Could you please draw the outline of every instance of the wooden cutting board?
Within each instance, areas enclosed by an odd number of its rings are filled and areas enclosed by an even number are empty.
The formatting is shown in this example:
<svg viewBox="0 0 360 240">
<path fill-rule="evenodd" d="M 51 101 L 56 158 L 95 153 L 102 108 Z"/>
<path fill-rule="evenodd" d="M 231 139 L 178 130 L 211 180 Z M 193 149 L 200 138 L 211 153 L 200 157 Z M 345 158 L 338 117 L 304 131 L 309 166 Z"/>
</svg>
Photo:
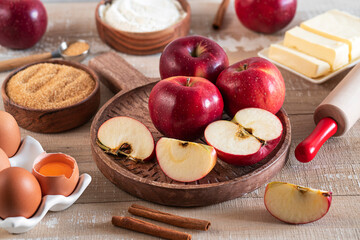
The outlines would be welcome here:
<svg viewBox="0 0 360 240">
<path fill-rule="evenodd" d="M 277 114 L 284 127 L 282 139 L 276 149 L 264 159 L 255 165 L 243 167 L 230 165 L 218 159 L 217 163 L 213 170 L 204 178 L 194 182 L 188 183 L 177 182 L 167 177 L 161 170 L 156 160 L 145 163 L 136 163 L 123 157 L 112 156 L 105 153 L 97 146 L 96 141 L 97 132 L 102 123 L 115 116 L 129 116 L 138 120 L 147 126 L 153 135 L 156 142 L 162 136 L 151 122 L 148 109 L 148 100 L 150 92 L 158 79 L 149 79 L 135 69 L 116 53 L 110 52 L 93 58 L 88 65 L 97 72 L 101 80 L 114 92 L 120 91 L 105 104 L 97 113 L 92 123 L 90 132 L 93 159 L 104 176 L 121 189 L 139 198 L 164 205 L 188 207 L 195 206 L 203 206 L 218 203 L 236 198 L 253 191 L 266 183 L 276 174 L 280 171 L 287 161 L 291 139 L 291 128 L 289 119 L 285 110 L 281 109 Z M 224 118 L 228 117 L 224 113 Z"/>
</svg>

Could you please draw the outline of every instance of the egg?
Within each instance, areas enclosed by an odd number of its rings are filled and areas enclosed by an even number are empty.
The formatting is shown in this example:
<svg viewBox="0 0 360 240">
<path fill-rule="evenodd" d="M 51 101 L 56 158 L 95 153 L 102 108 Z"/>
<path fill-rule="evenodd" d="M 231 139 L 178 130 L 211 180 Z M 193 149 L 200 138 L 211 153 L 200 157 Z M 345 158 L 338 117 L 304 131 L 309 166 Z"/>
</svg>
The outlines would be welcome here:
<svg viewBox="0 0 360 240">
<path fill-rule="evenodd" d="M 77 185 L 79 178 L 79 169 L 76 160 L 72 157 L 68 155 L 61 153 L 48 153 L 44 152 L 37 157 L 34 161 L 32 173 L 36 177 L 40 184 L 42 191 L 42 195 L 60 195 L 69 196 L 74 190 Z"/>
<path fill-rule="evenodd" d="M 4 151 L 0 148 L 0 171 L 2 171 L 2 170 L 7 168 L 10 167 L 10 162 L 8 157 Z"/>
<path fill-rule="evenodd" d="M 17 167 L 11 167 L 5 169 L 0 172 L 0 217 L 3 219 L 10 217 L 15 217 L 22 216 L 26 218 L 31 217 L 35 213 L 39 206 L 42 198 L 40 185 L 36 178 L 29 172 L 23 168 Z"/>
<path fill-rule="evenodd" d="M 0 111 L 0 148 L 6 153 L 8 157 L 10 157 L 14 156 L 18 149 L 20 145 L 21 139 L 20 130 L 18 125 L 14 117 L 10 114 L 4 111 Z"/>
</svg>

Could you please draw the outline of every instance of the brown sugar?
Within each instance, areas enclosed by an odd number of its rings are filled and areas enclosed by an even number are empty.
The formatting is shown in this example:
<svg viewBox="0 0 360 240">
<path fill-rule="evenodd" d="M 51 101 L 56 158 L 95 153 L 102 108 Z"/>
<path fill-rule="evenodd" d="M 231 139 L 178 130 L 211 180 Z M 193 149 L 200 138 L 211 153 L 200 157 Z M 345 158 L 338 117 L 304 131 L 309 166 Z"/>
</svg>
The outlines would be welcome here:
<svg viewBox="0 0 360 240">
<path fill-rule="evenodd" d="M 75 42 L 69 45 L 67 49 L 63 52 L 64 55 L 71 56 L 76 56 L 81 54 L 87 50 L 89 49 L 89 44 L 88 44 L 85 42 L 78 41 L 80 42 Z"/>
<path fill-rule="evenodd" d="M 59 64 L 45 63 L 33 65 L 15 74 L 8 82 L 6 86 L 6 91 L 10 99 L 19 105 L 34 109 L 39 109 L 43 110 L 60 108 L 70 106 L 83 100 L 92 93 L 95 87 L 95 81 L 87 72 L 73 67 Z"/>
</svg>

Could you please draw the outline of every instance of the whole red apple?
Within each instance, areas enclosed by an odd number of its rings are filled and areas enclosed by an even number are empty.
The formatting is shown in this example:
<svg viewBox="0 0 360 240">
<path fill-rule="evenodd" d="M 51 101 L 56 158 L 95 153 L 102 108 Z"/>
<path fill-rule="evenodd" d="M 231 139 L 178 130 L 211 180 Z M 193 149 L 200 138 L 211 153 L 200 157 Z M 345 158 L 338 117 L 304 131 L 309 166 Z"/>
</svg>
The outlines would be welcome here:
<svg viewBox="0 0 360 240">
<path fill-rule="evenodd" d="M 283 28 L 290 23 L 294 16 L 296 11 L 297 4 L 297 0 L 235 0 L 235 7 L 236 13 L 239 19 L 244 26 L 251 30 L 258 32 L 269 34 L 273 33 Z"/>
<path fill-rule="evenodd" d="M 45 7 L 40 0 L 0 0 L 0 45 L 14 49 L 26 49 L 31 47 L 38 42 L 46 31 L 47 23 L 47 15 Z"/>
<path fill-rule="evenodd" d="M 205 37 L 199 36 L 188 36 L 186 37 L 178 38 L 167 45 L 160 58 L 160 63 L 159 67 L 160 73 L 162 79 L 168 78 L 174 76 L 191 76 L 202 77 L 207 79 L 214 83 L 221 72 L 224 69 L 229 65 L 228 58 L 224 50 L 214 41 Z"/>
<path fill-rule="evenodd" d="M 279 111 L 283 104 L 285 97 L 285 84 L 282 75 L 275 65 L 263 58 L 257 57 L 252 57 L 236 63 L 230 66 L 223 71 L 218 78 L 216 84 L 222 95 L 227 113 L 232 117 L 241 109 L 250 107 L 261 108 L 275 114 Z"/>
<path fill-rule="evenodd" d="M 224 105 L 222 97 L 215 85 L 206 79 L 199 77 L 192 77 L 178 76 L 162 80 L 155 85 L 150 94 L 148 103 L 151 120 L 156 128 L 165 136 L 182 140 L 193 140 L 203 135 L 204 130 L 208 124 L 221 118 Z"/>
</svg>

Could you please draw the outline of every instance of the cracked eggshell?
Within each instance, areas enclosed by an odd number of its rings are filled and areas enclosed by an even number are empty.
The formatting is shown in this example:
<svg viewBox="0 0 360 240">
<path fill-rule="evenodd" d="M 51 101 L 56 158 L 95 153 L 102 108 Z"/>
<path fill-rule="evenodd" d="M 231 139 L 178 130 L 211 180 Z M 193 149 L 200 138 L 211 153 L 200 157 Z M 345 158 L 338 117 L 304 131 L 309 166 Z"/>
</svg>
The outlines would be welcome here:
<svg viewBox="0 0 360 240">
<path fill-rule="evenodd" d="M 76 160 L 72 157 L 68 155 L 61 153 L 48 153 L 44 152 L 37 157 L 34 161 L 33 170 L 32 172 L 39 182 L 42 190 L 43 195 L 58 195 L 69 196 L 74 190 L 78 182 L 79 178 L 79 171 L 78 166 Z M 52 162 L 58 162 L 63 163 L 68 165 L 73 169 L 72 173 L 68 178 L 64 175 L 54 176 L 48 176 L 44 175 L 39 172 L 40 168 L 46 164 Z"/>
</svg>

